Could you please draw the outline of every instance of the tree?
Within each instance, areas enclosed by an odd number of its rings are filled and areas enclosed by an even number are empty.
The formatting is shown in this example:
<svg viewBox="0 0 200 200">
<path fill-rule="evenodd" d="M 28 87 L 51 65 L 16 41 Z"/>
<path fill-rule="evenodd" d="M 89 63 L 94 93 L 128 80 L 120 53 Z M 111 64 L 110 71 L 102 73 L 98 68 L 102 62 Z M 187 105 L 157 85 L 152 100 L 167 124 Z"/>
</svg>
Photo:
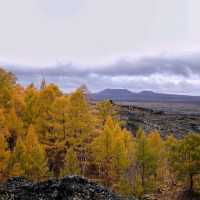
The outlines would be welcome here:
<svg viewBox="0 0 200 200">
<path fill-rule="evenodd" d="M 133 144 L 133 139 L 131 135 L 128 131 L 124 130 L 121 129 L 118 123 L 113 121 L 112 117 L 108 117 L 104 126 L 104 128 L 97 138 L 96 138 L 92 144 L 93 154 L 97 167 L 98 170 L 99 168 L 99 176 L 102 180 L 106 186 L 111 186 L 113 183 L 113 187 L 117 188 L 119 189 L 121 181 L 124 180 L 125 176 L 125 172 L 133 161 L 133 153 L 132 155 L 133 149 L 132 150 Z"/>
<path fill-rule="evenodd" d="M 157 159 L 154 153 L 153 149 L 143 131 L 143 130 L 140 129 L 137 134 L 136 139 L 136 150 L 135 157 L 136 171 L 135 173 L 139 175 L 140 181 L 144 193 L 151 189 L 151 184 L 150 179 L 151 181 L 152 175 L 154 177 L 156 173 Z"/>
<path fill-rule="evenodd" d="M 24 114 L 25 110 L 25 104 L 24 99 L 25 91 L 23 87 L 20 85 L 18 84 L 17 83 L 13 89 L 12 100 L 12 108 L 15 110 L 18 117 L 22 118 Z"/>
<path fill-rule="evenodd" d="M 119 184 L 122 178 L 123 180 L 124 176 L 124 173 L 127 168 L 128 164 L 128 162 L 126 152 L 125 145 L 122 138 L 118 137 L 120 138 L 116 138 L 114 141 L 112 152 L 112 155 L 111 172 L 110 172 L 113 177 L 114 181 L 115 188 L 119 189 Z"/>
<path fill-rule="evenodd" d="M 115 128 L 115 125 L 111 117 L 108 117 L 104 126 L 103 130 L 95 140 L 93 141 L 92 146 L 93 157 L 94 157 L 96 165 L 98 170 L 99 176 L 103 181 L 106 186 L 110 186 L 111 185 L 113 176 L 112 175 L 110 172 L 111 172 L 112 162 L 112 156 L 113 136 L 113 132 Z"/>
<path fill-rule="evenodd" d="M 172 164 L 174 170 L 177 174 L 178 178 L 182 180 L 185 180 L 187 184 L 189 187 L 189 191 L 193 193 L 194 187 L 194 177 L 199 175 L 200 173 L 200 136 L 197 134 L 191 134 L 193 133 L 186 135 L 182 140 L 178 142 L 176 146 L 173 150 L 170 155 L 170 160 Z"/>
<path fill-rule="evenodd" d="M 0 69 L 0 107 L 9 108 L 12 106 L 12 99 L 13 89 L 15 85 L 16 81 L 16 77 L 12 73 L 8 72 L 1 68 Z"/>
<path fill-rule="evenodd" d="M 175 136 L 171 134 L 169 135 L 168 135 L 164 143 L 164 150 L 166 153 L 166 168 L 165 173 L 167 181 L 168 179 L 167 183 L 170 188 L 173 188 L 175 184 L 176 180 L 176 173 L 173 166 L 175 157 L 174 155 L 176 151 L 178 144 L 180 140 L 176 140 L 178 139 L 174 137 Z"/>
<path fill-rule="evenodd" d="M 37 107 L 38 107 L 37 103 L 38 103 L 39 94 L 37 90 L 34 86 L 33 84 L 32 84 L 28 86 L 25 91 L 25 95 L 24 99 L 25 105 L 25 109 L 23 117 L 24 124 L 25 128 L 28 128 L 30 124 L 34 124 L 35 123 L 37 118 L 40 114 Z"/>
<path fill-rule="evenodd" d="M 100 101 L 102 102 L 98 102 L 97 105 L 98 115 L 103 126 L 105 124 L 106 120 L 109 116 L 115 117 L 116 115 L 117 114 L 115 109 L 113 105 L 110 101 Z"/>
<path fill-rule="evenodd" d="M 41 82 L 40 89 L 41 90 L 45 89 L 46 85 L 46 80 L 43 78 Z"/>
<path fill-rule="evenodd" d="M 7 121 L 9 134 L 8 141 L 8 146 L 11 151 L 13 151 L 15 147 L 17 139 L 19 138 L 17 137 L 23 137 L 24 135 L 23 122 L 21 118 L 17 116 L 16 110 L 13 107 L 7 115 Z"/>
<path fill-rule="evenodd" d="M 10 152 L 8 150 L 5 138 L 1 133 L 0 135 L 0 181 L 4 178 L 6 174 L 6 170 L 10 154 Z"/>
<path fill-rule="evenodd" d="M 0 134 L 6 137 L 10 136 L 9 135 L 8 124 L 7 120 L 5 116 L 4 110 L 2 109 L 0 109 Z"/>
<path fill-rule="evenodd" d="M 150 133 L 149 133 L 147 137 L 148 142 L 153 156 L 153 159 L 154 165 L 151 166 L 155 168 L 151 170 L 154 171 L 153 177 L 154 179 L 152 182 L 153 188 L 158 189 L 157 187 L 161 187 L 160 186 L 164 181 L 164 177 L 166 169 L 166 154 L 164 150 L 164 143 L 161 137 L 159 132 L 158 131 L 154 131 Z"/>
<path fill-rule="evenodd" d="M 89 147 L 94 137 L 95 133 L 95 119 L 93 115 L 92 114 L 92 110 L 82 89 L 77 89 L 69 98 L 69 102 L 67 118 L 68 125 L 67 128 L 69 135 L 68 134 L 69 142 L 69 146 L 73 146 L 76 152 L 77 152 L 78 158 L 80 162 L 81 172 L 82 175 L 85 175 L 89 162 L 90 152 Z"/>
<path fill-rule="evenodd" d="M 112 149 L 112 168 L 113 176 L 115 177 L 116 181 L 119 181 L 121 177 L 122 177 L 129 163 L 128 158 L 130 158 L 130 155 L 126 154 L 128 153 L 126 149 L 126 148 L 129 149 L 129 143 L 127 143 L 127 139 L 125 142 L 125 134 L 127 134 L 127 132 L 124 132 L 121 128 L 117 122 L 115 125 L 115 127 L 113 132 Z"/>
<path fill-rule="evenodd" d="M 61 175 L 62 177 L 68 175 L 79 175 L 80 173 L 79 161 L 77 157 L 76 152 L 72 149 L 74 148 L 69 148 L 67 152 L 65 158 L 63 170 L 61 171 Z"/>
<path fill-rule="evenodd" d="M 54 135 L 51 137 L 54 137 L 54 140 L 58 142 L 68 142 L 66 143 L 70 142 L 66 140 L 68 140 L 70 136 L 68 128 L 69 124 L 68 120 L 68 116 L 69 110 L 68 112 L 69 102 L 69 98 L 66 96 L 60 96 L 62 97 L 57 97 L 52 105 L 52 113 L 51 111 L 52 117 L 52 123 L 53 131 Z"/>
<path fill-rule="evenodd" d="M 39 113 L 39 114 L 36 120 L 35 124 L 38 134 L 39 132 L 39 137 L 40 141 L 42 141 L 46 143 L 48 143 L 50 138 L 54 135 L 52 121 L 53 120 L 52 115 L 52 111 L 51 109 L 52 105 L 57 97 L 61 96 L 62 94 L 57 86 L 53 84 L 50 84 L 40 91 L 36 106 L 36 110 L 35 112 Z"/>
<path fill-rule="evenodd" d="M 39 144 L 38 138 L 33 125 L 30 125 L 29 129 L 28 130 L 28 134 L 27 134 L 25 143 L 26 149 L 26 154 L 27 160 L 26 158 L 27 163 L 26 176 L 34 180 L 39 180 L 48 177 L 48 171 L 49 173 L 48 166 L 44 149 L 40 143 Z"/>
<path fill-rule="evenodd" d="M 47 177 L 49 173 L 47 163 L 45 152 L 42 146 L 39 142 L 34 128 L 31 124 L 30 126 L 27 135 L 25 139 L 21 137 L 18 138 L 14 153 L 13 154 L 10 160 L 8 169 L 9 167 L 10 175 L 13 176 L 24 176 L 32 180 L 38 180 L 36 181 L 43 179 Z"/>
<path fill-rule="evenodd" d="M 27 162 L 26 148 L 23 141 L 21 137 L 18 137 L 17 140 L 16 145 L 14 151 L 11 155 L 11 157 L 9 161 L 8 166 L 9 176 L 26 176 Z"/>
</svg>

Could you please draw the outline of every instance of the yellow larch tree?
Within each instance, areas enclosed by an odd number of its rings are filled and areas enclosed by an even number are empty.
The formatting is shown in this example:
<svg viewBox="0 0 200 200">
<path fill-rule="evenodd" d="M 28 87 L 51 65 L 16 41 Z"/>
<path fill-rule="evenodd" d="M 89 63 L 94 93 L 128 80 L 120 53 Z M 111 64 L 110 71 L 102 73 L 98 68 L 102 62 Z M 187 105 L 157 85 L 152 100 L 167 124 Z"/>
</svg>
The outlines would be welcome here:
<svg viewBox="0 0 200 200">
<path fill-rule="evenodd" d="M 26 150 L 26 159 L 27 163 L 26 176 L 34 180 L 39 180 L 48 178 L 49 172 L 46 156 L 45 151 L 42 145 L 39 143 L 37 133 L 36 135 L 35 129 L 33 125 L 30 125 L 28 131 L 25 142 Z"/>
<path fill-rule="evenodd" d="M 93 152 L 97 167 L 99 170 L 99 176 L 102 180 L 105 185 L 108 186 L 113 186 L 113 189 L 115 189 L 119 190 L 120 185 L 122 180 L 124 180 L 125 176 L 125 172 L 131 164 L 133 160 L 132 148 L 133 146 L 133 139 L 131 135 L 128 131 L 124 130 L 121 129 L 118 122 L 114 121 L 110 115 L 107 119 L 101 134 L 96 138 L 92 145 L 93 149 Z"/>
<path fill-rule="evenodd" d="M 69 136 L 70 138 L 68 127 L 69 126 L 68 117 L 69 97 L 67 96 L 60 96 L 62 97 L 57 97 L 52 105 L 52 109 L 51 107 L 52 113 L 52 124 L 54 135 L 52 135 L 53 139 L 53 141 L 65 143 L 69 143 Z"/>
<path fill-rule="evenodd" d="M 46 86 L 40 91 L 39 96 L 37 100 L 36 108 L 36 112 L 39 113 L 39 114 L 36 120 L 35 124 L 37 131 L 39 134 L 39 138 L 41 142 L 48 143 L 50 138 L 50 141 L 53 134 L 54 136 L 52 120 L 52 111 L 51 109 L 52 105 L 57 97 L 61 96 L 62 93 L 61 92 L 57 86 L 53 84 L 51 84 Z"/>
<path fill-rule="evenodd" d="M 34 86 L 33 84 L 32 84 L 28 86 L 25 91 L 25 95 L 24 99 L 25 103 L 25 111 L 23 116 L 24 124 L 25 127 L 28 128 L 30 124 L 34 124 L 35 123 L 38 116 L 39 116 L 38 107 L 37 103 L 38 101 L 39 94 L 37 90 Z"/>
<path fill-rule="evenodd" d="M 98 102 L 96 106 L 97 107 L 98 115 L 101 124 L 104 125 L 106 121 L 109 116 L 115 117 L 117 114 L 116 110 L 113 105 L 110 101 L 100 101 L 102 102 Z"/>
<path fill-rule="evenodd" d="M 22 137 L 18 137 L 16 143 L 16 145 L 9 161 L 8 169 L 9 171 L 9 176 L 26 176 L 27 163 L 26 150 L 26 146 L 24 144 Z"/>
<path fill-rule="evenodd" d="M 5 116 L 5 112 L 4 109 L 0 109 L 0 134 L 6 137 L 7 139 L 9 135 L 8 124 L 7 120 Z"/>
<path fill-rule="evenodd" d="M 14 107 L 9 111 L 11 112 L 8 112 L 6 116 L 7 116 L 7 120 L 9 135 L 8 142 L 9 148 L 12 152 L 14 150 L 18 137 L 23 137 L 24 135 L 23 123 L 22 119 L 18 116 Z"/>
<path fill-rule="evenodd" d="M 135 173 L 135 194 L 139 196 L 144 194 L 145 193 L 150 192 L 153 190 L 154 186 L 152 180 L 156 172 L 157 168 L 156 169 L 157 163 L 157 159 L 155 155 L 154 154 L 154 150 L 149 142 L 147 137 L 142 129 L 141 129 L 137 132 L 136 141 L 135 139 L 136 144 L 135 161 L 135 170 L 136 168 L 134 175 Z"/>
<path fill-rule="evenodd" d="M 0 69 L 0 107 L 3 107 L 9 110 L 12 105 L 12 98 L 14 87 L 16 83 L 16 79 L 15 75 L 1 68 Z"/>
<path fill-rule="evenodd" d="M 157 131 L 153 131 L 148 134 L 147 139 L 153 155 L 154 157 L 154 170 L 153 168 L 151 169 L 155 171 L 154 172 L 152 179 L 155 179 L 153 180 L 152 181 L 152 189 L 156 190 L 157 189 L 161 188 L 165 181 L 166 162 L 166 153 L 164 149 L 164 142 L 161 137 L 159 132 Z"/>
<path fill-rule="evenodd" d="M 81 87 L 80 89 L 76 90 L 69 98 L 69 102 L 68 113 L 67 117 L 68 125 L 67 127 L 69 135 L 68 134 L 69 140 L 69 146 L 73 146 L 75 151 L 77 152 L 77 155 L 80 162 L 81 172 L 82 175 L 85 175 L 89 163 L 90 157 L 90 144 L 92 141 L 94 137 L 95 133 L 95 120 L 93 115 L 92 114 L 92 109 L 89 104 L 87 100 L 87 97 Z"/>
<path fill-rule="evenodd" d="M 7 172 L 6 171 L 6 170 L 8 163 L 10 155 L 10 152 L 8 150 L 6 141 L 4 135 L 0 133 L 0 181 L 2 181 L 5 177 Z"/>
<path fill-rule="evenodd" d="M 69 148 L 71 149 L 68 149 L 67 153 L 66 153 L 64 162 L 64 166 L 60 174 L 61 177 L 68 175 L 79 175 L 81 170 L 80 171 L 79 161 L 77 157 L 76 152 L 72 149 L 74 148 Z"/>
</svg>

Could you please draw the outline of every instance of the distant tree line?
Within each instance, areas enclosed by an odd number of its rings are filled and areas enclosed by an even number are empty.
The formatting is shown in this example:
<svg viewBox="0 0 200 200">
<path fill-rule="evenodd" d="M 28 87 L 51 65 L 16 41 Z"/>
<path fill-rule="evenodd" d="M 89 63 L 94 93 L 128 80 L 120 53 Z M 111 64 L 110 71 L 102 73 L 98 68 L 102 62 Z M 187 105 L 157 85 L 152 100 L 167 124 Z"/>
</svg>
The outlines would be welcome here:
<svg viewBox="0 0 200 200">
<path fill-rule="evenodd" d="M 186 187 L 191 191 L 199 189 L 200 177 L 200 135 L 191 133 L 178 140 L 169 133 L 168 137 L 163 140 L 157 130 L 146 134 L 141 128 L 135 136 L 125 129 L 114 107 L 111 102 L 107 101 L 100 102 L 94 105 L 89 103 L 85 87 L 81 87 L 71 94 L 65 95 L 55 84 L 47 84 L 43 80 L 39 90 L 32 84 L 25 88 L 16 83 L 16 79 L 14 75 L 0 68 L 0 181 L 5 181 L 8 177 L 15 176 L 24 176 L 35 181 L 47 179 L 50 177 L 61 177 L 74 174 L 81 175 L 94 180 L 122 194 L 129 195 L 141 196 L 146 193 L 152 193 L 167 187 L 172 189 L 176 184 L 183 188 Z"/>
</svg>

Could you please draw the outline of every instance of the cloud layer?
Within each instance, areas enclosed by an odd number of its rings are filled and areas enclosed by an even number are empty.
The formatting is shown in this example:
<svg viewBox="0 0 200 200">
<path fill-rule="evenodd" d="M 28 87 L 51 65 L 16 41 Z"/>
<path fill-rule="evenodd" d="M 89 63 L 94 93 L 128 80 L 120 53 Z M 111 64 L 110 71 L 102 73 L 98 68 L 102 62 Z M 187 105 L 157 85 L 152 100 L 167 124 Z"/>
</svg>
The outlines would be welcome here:
<svg viewBox="0 0 200 200">
<path fill-rule="evenodd" d="M 184 93 L 185 94 L 200 94 L 199 87 L 200 89 L 200 53 L 189 52 L 191 53 L 171 54 L 161 54 L 161 53 L 149 55 L 138 56 L 133 58 L 117 59 L 113 62 L 105 64 L 87 65 L 83 65 L 71 63 L 67 64 L 62 64 L 43 67 L 19 66 L 8 65 L 7 69 L 14 72 L 17 76 L 19 81 L 25 84 L 32 82 L 38 84 L 43 77 L 49 82 L 54 82 L 60 85 L 63 90 L 67 90 L 75 88 L 82 84 L 87 84 L 90 89 L 95 91 L 107 88 L 125 88 L 136 91 L 145 90 L 153 90 L 159 92 Z"/>
</svg>

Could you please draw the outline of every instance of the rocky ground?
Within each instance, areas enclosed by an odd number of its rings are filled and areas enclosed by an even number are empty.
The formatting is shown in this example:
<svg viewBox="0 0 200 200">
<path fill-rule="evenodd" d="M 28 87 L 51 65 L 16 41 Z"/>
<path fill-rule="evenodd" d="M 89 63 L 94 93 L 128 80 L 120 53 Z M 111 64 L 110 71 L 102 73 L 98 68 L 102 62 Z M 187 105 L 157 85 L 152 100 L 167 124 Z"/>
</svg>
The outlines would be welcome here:
<svg viewBox="0 0 200 200">
<path fill-rule="evenodd" d="M 71 177 L 66 177 L 62 179 L 52 179 L 44 182 L 34 183 L 27 180 L 21 177 L 11 178 L 3 185 L 0 186 L 0 200 L 124 200 L 126 199 L 117 196 L 108 190 L 98 185 L 83 178 L 75 176 L 69 176 Z"/>
<path fill-rule="evenodd" d="M 189 111 L 182 110 L 178 107 L 172 107 L 172 105 L 165 106 L 165 108 L 161 108 L 159 109 L 155 107 L 155 105 L 151 107 L 146 105 L 140 105 L 132 104 L 126 105 L 122 104 L 118 104 L 118 108 L 120 113 L 121 119 L 125 121 L 128 129 L 134 133 L 136 132 L 139 127 L 143 128 L 147 132 L 154 130 L 158 130 L 164 138 L 167 134 L 173 134 L 179 138 L 186 134 L 190 132 L 195 132 L 200 133 L 200 111 L 198 112 L 193 108 Z"/>
</svg>

